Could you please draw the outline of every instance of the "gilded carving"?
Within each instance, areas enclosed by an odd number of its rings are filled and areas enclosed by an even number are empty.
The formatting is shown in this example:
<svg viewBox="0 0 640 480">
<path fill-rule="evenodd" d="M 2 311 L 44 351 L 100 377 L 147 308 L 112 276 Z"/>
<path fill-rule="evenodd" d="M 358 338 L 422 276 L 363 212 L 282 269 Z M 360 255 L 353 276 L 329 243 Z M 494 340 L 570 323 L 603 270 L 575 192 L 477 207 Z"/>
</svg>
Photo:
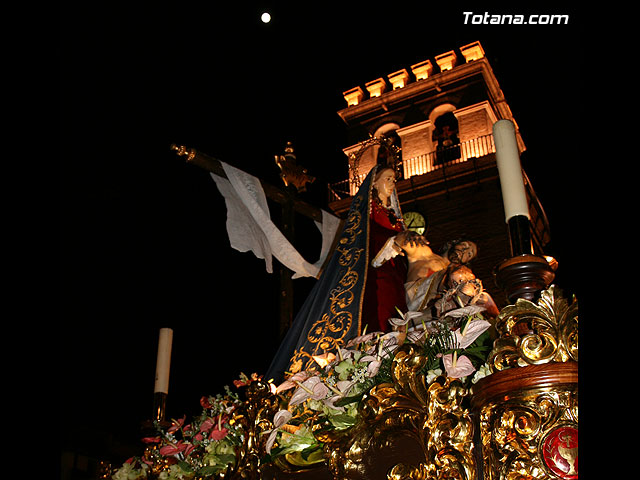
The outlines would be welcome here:
<svg viewBox="0 0 640 480">
<path fill-rule="evenodd" d="M 578 309 L 576 301 L 569 303 L 554 285 L 542 292 L 537 304 L 521 298 L 515 304 L 504 307 L 496 319 L 495 326 L 499 337 L 496 341 L 488 362 L 493 372 L 519 366 L 536 365 L 552 362 L 578 361 Z"/>
<path fill-rule="evenodd" d="M 481 441 L 484 460 L 483 467 L 485 480 L 512 479 L 541 479 L 554 478 L 560 471 L 571 472 L 572 467 L 577 468 L 577 384 L 562 387 L 542 388 L 510 392 L 508 401 L 495 401 L 483 407 L 480 414 Z M 549 437 L 560 427 L 570 427 L 576 436 L 570 438 L 569 447 L 564 446 L 568 443 L 558 445 L 554 440 L 557 436 Z M 568 456 L 569 461 L 563 459 L 562 455 Z"/>
<path fill-rule="evenodd" d="M 380 384 L 371 389 L 363 398 L 360 408 L 361 421 L 348 431 L 326 435 L 319 439 L 325 443 L 325 452 L 327 463 L 335 478 L 362 478 L 364 461 L 363 456 L 390 445 L 397 435 L 411 435 L 420 445 L 423 455 L 415 464 L 397 464 L 388 471 L 389 480 L 407 480 L 456 478 L 470 480 L 475 478 L 476 470 L 473 439 L 474 431 L 473 422 L 468 410 L 462 404 L 468 393 L 460 381 L 444 376 L 438 376 L 427 386 L 424 375 L 418 373 L 427 361 L 426 357 L 409 345 L 404 345 L 397 350 L 392 367 L 393 382 Z"/>
</svg>

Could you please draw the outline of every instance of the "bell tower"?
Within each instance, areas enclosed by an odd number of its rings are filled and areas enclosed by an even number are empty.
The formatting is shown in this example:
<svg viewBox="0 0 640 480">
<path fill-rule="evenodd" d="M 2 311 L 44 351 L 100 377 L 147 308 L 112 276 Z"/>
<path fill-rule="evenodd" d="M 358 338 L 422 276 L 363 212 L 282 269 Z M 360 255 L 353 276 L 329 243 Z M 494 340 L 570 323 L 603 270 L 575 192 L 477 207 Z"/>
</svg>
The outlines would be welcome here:
<svg viewBox="0 0 640 480">
<path fill-rule="evenodd" d="M 346 107 L 337 112 L 346 125 L 350 145 L 343 148 L 348 164 L 349 178 L 329 187 L 329 206 L 339 216 L 346 211 L 363 178 L 377 162 L 393 164 L 398 176 L 397 190 L 407 226 L 425 234 L 436 253 L 448 242 L 463 237 L 474 241 L 478 247 L 478 254 L 470 267 L 499 305 L 506 303 L 505 295 L 494 280 L 494 267 L 510 256 L 509 231 L 505 218 L 492 127 L 499 120 L 510 120 L 515 126 L 516 141 L 519 154 L 526 149 L 515 120 L 480 42 L 473 42 L 416 63 L 343 92 Z M 534 254 L 543 255 L 550 238 L 546 215 L 525 172 L 523 173 L 529 210 L 531 247 Z"/>
</svg>

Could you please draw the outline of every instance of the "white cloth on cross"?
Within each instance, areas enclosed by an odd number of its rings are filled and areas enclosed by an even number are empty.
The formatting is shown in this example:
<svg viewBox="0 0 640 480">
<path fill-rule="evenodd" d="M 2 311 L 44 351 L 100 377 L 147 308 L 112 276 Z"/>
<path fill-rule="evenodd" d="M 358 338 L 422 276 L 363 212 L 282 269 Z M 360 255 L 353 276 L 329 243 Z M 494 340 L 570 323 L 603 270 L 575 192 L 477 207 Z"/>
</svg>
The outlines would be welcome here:
<svg viewBox="0 0 640 480">
<path fill-rule="evenodd" d="M 267 272 L 272 273 L 272 255 L 283 264 L 295 273 L 292 278 L 309 277 L 318 277 L 321 269 L 331 249 L 340 221 L 336 216 L 322 210 L 322 224 L 314 222 L 322 233 L 322 244 L 319 259 L 314 263 L 307 262 L 271 220 L 266 197 L 259 179 L 241 170 L 221 162 L 226 178 L 210 173 L 225 201 L 227 208 L 227 220 L 226 225 L 231 247 L 241 252 L 252 251 L 257 257 L 265 260 Z"/>
</svg>

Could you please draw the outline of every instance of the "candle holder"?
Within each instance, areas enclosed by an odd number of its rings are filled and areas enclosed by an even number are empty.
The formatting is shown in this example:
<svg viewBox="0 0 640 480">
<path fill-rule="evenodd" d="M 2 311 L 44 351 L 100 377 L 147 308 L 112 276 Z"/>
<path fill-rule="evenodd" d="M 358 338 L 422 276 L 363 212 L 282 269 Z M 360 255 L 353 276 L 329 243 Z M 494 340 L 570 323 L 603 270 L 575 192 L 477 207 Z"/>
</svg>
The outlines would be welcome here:
<svg viewBox="0 0 640 480">
<path fill-rule="evenodd" d="M 494 272 L 497 284 L 505 293 L 510 303 L 514 303 L 517 299 L 522 298 L 531 301 L 542 291 L 549 287 L 555 276 L 554 270 L 546 258 L 531 254 L 523 254 L 514 256 L 504 261 L 497 266 Z"/>
<path fill-rule="evenodd" d="M 166 420 L 167 393 L 161 392 L 154 392 L 153 409 L 153 413 L 150 419 L 143 421 L 141 425 L 142 435 L 143 437 L 152 437 L 157 435 L 157 428 L 158 426 L 166 428 L 170 427 L 171 423 Z"/>
<path fill-rule="evenodd" d="M 167 394 L 163 392 L 154 392 L 154 401 L 153 420 L 161 423 L 166 421 L 166 414 Z"/>
</svg>

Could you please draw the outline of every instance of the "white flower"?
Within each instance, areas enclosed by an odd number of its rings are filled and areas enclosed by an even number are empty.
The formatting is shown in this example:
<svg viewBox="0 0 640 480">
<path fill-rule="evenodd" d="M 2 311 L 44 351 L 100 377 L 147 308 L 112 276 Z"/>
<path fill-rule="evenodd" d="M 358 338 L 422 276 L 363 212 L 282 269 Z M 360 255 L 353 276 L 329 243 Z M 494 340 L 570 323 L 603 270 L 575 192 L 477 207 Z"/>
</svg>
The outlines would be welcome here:
<svg viewBox="0 0 640 480">
<path fill-rule="evenodd" d="M 408 311 L 404 314 L 396 308 L 401 318 L 388 318 L 388 322 L 395 328 L 407 325 L 410 321 L 416 318 L 423 316 L 423 312 L 412 311 Z"/>
<path fill-rule="evenodd" d="M 431 370 L 427 371 L 426 380 L 427 384 L 431 383 L 434 379 L 442 374 L 442 370 L 439 368 L 438 368 Z"/>
<path fill-rule="evenodd" d="M 472 379 L 472 383 L 474 384 L 481 379 L 492 374 L 489 366 L 487 365 L 489 364 L 483 364 L 477 371 Z"/>
<path fill-rule="evenodd" d="M 444 317 L 449 316 L 456 318 L 473 315 L 480 312 L 485 310 L 487 308 L 476 305 L 469 305 L 464 307 L 463 307 L 447 312 Z"/>
</svg>

